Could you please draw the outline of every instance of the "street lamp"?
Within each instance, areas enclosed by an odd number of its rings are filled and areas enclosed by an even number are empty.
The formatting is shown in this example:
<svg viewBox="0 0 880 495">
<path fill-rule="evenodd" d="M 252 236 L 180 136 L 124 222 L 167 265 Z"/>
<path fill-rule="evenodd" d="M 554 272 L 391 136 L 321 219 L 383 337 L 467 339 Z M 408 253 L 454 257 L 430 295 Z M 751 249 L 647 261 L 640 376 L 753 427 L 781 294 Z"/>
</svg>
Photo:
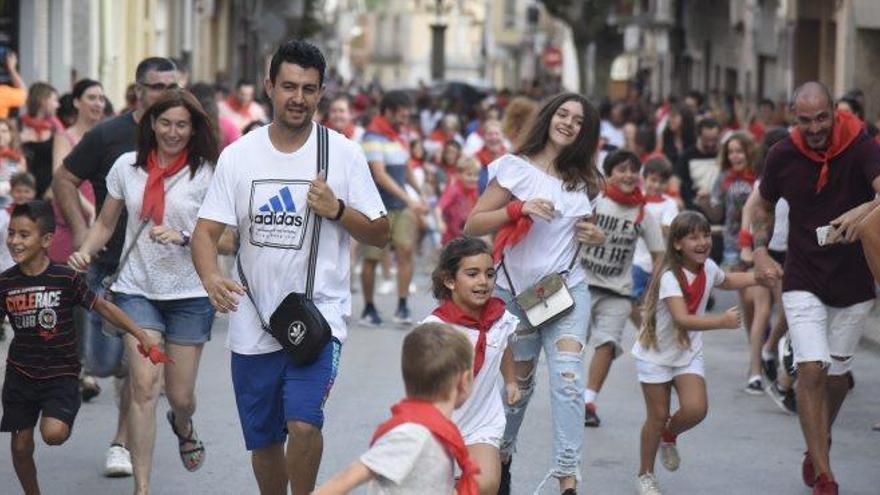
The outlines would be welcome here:
<svg viewBox="0 0 880 495">
<path fill-rule="evenodd" d="M 435 81 L 443 81 L 445 74 L 445 32 L 447 25 L 442 22 L 443 0 L 435 0 L 435 22 L 430 25 L 432 34 L 431 71 L 431 78 Z"/>
</svg>

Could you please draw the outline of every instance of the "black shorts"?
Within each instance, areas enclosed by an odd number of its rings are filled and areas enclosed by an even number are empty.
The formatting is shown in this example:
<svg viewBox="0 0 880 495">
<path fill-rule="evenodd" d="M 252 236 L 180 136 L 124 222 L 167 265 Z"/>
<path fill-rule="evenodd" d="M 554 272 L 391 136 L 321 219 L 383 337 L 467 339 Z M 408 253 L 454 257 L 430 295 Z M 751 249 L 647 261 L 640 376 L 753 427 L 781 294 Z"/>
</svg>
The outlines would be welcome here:
<svg viewBox="0 0 880 495">
<path fill-rule="evenodd" d="M 24 430 L 35 427 L 40 415 L 57 419 L 65 423 L 72 429 L 75 418 L 81 404 L 81 394 L 79 388 L 79 381 L 77 377 L 65 376 L 47 379 L 34 379 L 22 374 L 11 366 L 7 366 L 4 385 L 2 391 L 2 400 L 3 414 L 0 423 L 0 432 L 10 432 Z"/>
<path fill-rule="evenodd" d="M 770 250 L 768 248 L 768 252 L 772 259 L 782 266 L 784 266 L 785 262 L 786 255 L 786 251 L 782 251 Z"/>
</svg>

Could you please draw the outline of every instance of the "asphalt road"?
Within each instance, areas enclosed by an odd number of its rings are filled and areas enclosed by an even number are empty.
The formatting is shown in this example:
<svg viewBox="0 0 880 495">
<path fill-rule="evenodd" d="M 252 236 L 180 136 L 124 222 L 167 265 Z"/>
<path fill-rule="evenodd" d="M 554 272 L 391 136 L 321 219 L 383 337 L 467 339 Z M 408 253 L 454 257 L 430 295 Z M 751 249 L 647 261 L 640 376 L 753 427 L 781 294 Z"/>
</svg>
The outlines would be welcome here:
<svg viewBox="0 0 880 495">
<path fill-rule="evenodd" d="M 810 494 L 800 481 L 800 460 L 804 447 L 797 418 L 783 414 L 767 397 L 752 397 L 741 391 L 746 379 L 747 347 L 742 331 L 716 331 L 704 336 L 710 407 L 706 421 L 678 439 L 683 464 L 677 473 L 666 473 L 658 462 L 658 476 L 666 494 Z M 206 463 L 200 471 L 188 474 L 180 464 L 175 439 L 163 417 L 168 404 L 160 403 L 153 477 L 154 494 L 256 494 L 249 458 L 242 440 L 231 387 L 228 352 L 223 345 L 226 333 L 225 319 L 218 319 L 212 341 L 206 346 L 197 389 L 198 409 L 194 422 L 207 447 Z M 343 351 L 340 374 L 327 406 L 324 456 L 319 482 L 346 466 L 365 449 L 374 428 L 388 416 L 388 408 L 404 394 L 399 373 L 399 349 L 406 330 L 389 325 L 383 328 L 364 328 L 353 325 Z M 644 407 L 632 357 L 624 356 L 616 362 L 598 404 L 603 426 L 585 430 L 582 494 L 633 494 L 638 462 L 639 429 L 644 418 Z M 131 493 L 131 479 L 105 479 L 101 475 L 105 451 L 117 421 L 111 382 L 103 380 L 104 393 L 80 409 L 72 437 L 61 447 L 47 447 L 39 441 L 36 454 L 43 494 L 95 494 Z M 854 367 L 857 384 L 840 414 L 834 433 L 832 460 L 843 494 L 880 494 L 880 433 L 871 431 L 871 425 L 880 418 L 880 360 L 874 350 L 859 351 Z M 539 367 L 537 390 L 525 420 L 513 466 L 514 494 L 531 494 L 552 464 L 550 421 L 546 366 Z M 20 493 L 7 446 L 0 447 L 0 494 Z M 414 316 L 424 316 L 432 307 L 423 272 L 417 278 L 418 290 L 411 302 Z M 389 321 L 397 298 L 385 295 L 379 299 L 379 308 Z M 719 293 L 718 308 L 731 305 L 733 293 Z M 0 353 L 4 359 L 8 341 L 0 343 Z M 628 331 L 625 346 L 632 344 L 633 332 Z M 355 312 L 360 312 L 361 302 L 355 294 Z M 555 486 L 548 485 L 544 493 L 556 493 Z M 3 434 L 0 439 L 5 444 L 10 436 Z"/>
</svg>

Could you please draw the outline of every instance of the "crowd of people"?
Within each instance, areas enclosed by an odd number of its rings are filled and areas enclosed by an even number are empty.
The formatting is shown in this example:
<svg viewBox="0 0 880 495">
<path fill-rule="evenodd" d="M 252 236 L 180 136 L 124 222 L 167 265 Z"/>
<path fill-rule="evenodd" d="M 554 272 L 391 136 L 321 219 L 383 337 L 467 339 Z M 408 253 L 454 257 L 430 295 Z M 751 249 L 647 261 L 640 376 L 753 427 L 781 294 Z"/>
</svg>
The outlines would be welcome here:
<svg viewBox="0 0 880 495">
<path fill-rule="evenodd" d="M 601 427 L 599 395 L 631 324 L 639 331 L 632 349 L 646 407 L 635 487 L 640 495 L 660 494 L 654 459 L 673 472 L 683 463 L 675 443 L 708 414 L 701 332 L 743 328 L 750 353 L 742 373 L 745 393 L 769 396 L 782 410 L 799 416 L 804 434 L 803 482 L 818 494 L 838 493 L 829 456 L 832 424 L 854 380 L 850 366 L 880 279 L 880 146 L 875 125 L 865 120 L 863 95 L 857 89 L 836 100 L 821 82 L 804 83 L 785 104 L 713 98 L 694 92 L 653 105 L 638 96 L 597 106 L 576 93 L 491 92 L 470 103 L 452 94 L 350 87 L 328 73 L 322 52 L 307 42 L 289 41 L 275 51 L 264 85 L 242 79 L 230 90 L 206 82 L 189 84 L 185 68 L 173 59 L 151 56 L 138 65 L 124 111 L 115 115 L 98 81 L 83 78 L 64 95 L 42 81 L 24 87 L 12 52 L 5 59 L 11 83 L 0 87 L 0 231 L 8 248 L 0 248 L 0 292 L 12 337 L 4 382 L 2 431 L 12 433 L 13 464 L 25 493 L 40 493 L 33 456 L 35 427 L 49 446 L 68 439 L 80 404 L 102 393 L 95 378 L 116 378 L 118 427 L 106 453 L 105 476 L 133 476 L 135 494 L 149 494 L 159 397 L 164 391 L 171 409 L 166 414 L 184 469 L 194 472 L 206 462 L 207 448 L 197 433 L 195 384 L 204 345 L 210 340 L 216 313 L 230 313 L 227 339 L 237 410 L 261 494 L 314 491 L 323 447 L 324 404 L 334 384 L 352 312 L 352 291 L 362 291 L 361 326 L 386 325 L 375 301 L 377 281 L 397 288 L 395 326 L 419 325 L 405 337 L 401 361 L 406 393 L 358 461 L 317 489 L 320 494 L 344 493 L 368 481 L 371 493 L 507 494 L 534 488 L 517 485 L 509 473 L 542 351 L 548 370 L 552 418 L 552 467 L 536 492 L 552 479 L 564 495 L 576 495 L 582 475 L 583 427 Z M 430 315 L 413 314 L 409 301 L 417 258 L 434 264 L 431 291 L 439 305 Z M 739 306 L 712 313 L 714 288 L 739 291 Z M 218 255 L 235 255 L 232 269 Z M 674 389 L 679 409 L 670 411 Z"/>
</svg>

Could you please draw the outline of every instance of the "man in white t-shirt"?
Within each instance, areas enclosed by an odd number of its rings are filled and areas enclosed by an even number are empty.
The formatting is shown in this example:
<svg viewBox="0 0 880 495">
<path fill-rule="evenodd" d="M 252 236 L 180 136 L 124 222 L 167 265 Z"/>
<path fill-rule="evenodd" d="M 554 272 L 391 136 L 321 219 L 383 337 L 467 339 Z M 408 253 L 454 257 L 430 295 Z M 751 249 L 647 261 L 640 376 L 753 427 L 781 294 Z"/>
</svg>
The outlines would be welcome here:
<svg viewBox="0 0 880 495">
<path fill-rule="evenodd" d="M 317 177 L 317 128 L 312 119 L 323 91 L 325 60 L 319 49 L 306 42 L 292 40 L 280 46 L 272 59 L 265 87 L 274 107 L 272 124 L 247 134 L 222 151 L 192 238 L 194 264 L 214 306 L 221 312 L 231 312 L 227 344 L 232 353 L 233 384 L 246 447 L 252 451 L 252 464 L 261 493 L 286 494 L 288 480 L 294 493 L 312 492 L 322 453 L 323 406 L 335 378 L 342 343 L 346 336 L 346 318 L 350 315 L 349 235 L 366 244 L 382 247 L 390 235 L 384 208 L 360 147 L 337 133 L 330 131 L 328 168 L 325 176 Z M 314 363 L 297 367 L 273 337 L 262 329 L 257 310 L 266 321 L 289 292 L 304 292 L 314 221 L 311 212 L 323 218 L 314 281 L 314 302 L 332 329 L 333 338 Z M 255 304 L 246 295 L 240 280 L 225 278 L 217 264 L 217 242 L 226 226 L 235 226 L 240 234 L 239 260 Z"/>
</svg>

